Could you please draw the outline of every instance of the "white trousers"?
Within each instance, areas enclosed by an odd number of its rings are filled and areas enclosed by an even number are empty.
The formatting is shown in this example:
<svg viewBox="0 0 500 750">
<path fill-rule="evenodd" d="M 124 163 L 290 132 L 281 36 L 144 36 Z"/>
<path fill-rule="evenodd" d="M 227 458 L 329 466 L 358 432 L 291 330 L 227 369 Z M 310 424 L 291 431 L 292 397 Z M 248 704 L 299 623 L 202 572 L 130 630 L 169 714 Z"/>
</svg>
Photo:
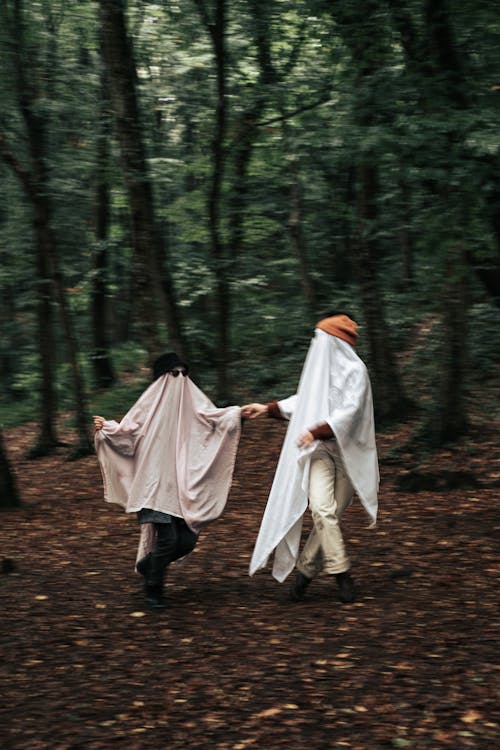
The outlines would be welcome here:
<svg viewBox="0 0 500 750">
<path fill-rule="evenodd" d="M 351 503 L 354 491 L 337 448 L 335 441 L 329 440 L 321 443 L 311 456 L 309 487 L 309 505 L 313 520 L 313 528 L 307 540 L 297 563 L 298 570 L 308 578 L 313 578 L 322 570 L 328 574 L 337 574 L 350 569 L 350 562 L 346 552 L 339 522 L 344 511 Z"/>
</svg>

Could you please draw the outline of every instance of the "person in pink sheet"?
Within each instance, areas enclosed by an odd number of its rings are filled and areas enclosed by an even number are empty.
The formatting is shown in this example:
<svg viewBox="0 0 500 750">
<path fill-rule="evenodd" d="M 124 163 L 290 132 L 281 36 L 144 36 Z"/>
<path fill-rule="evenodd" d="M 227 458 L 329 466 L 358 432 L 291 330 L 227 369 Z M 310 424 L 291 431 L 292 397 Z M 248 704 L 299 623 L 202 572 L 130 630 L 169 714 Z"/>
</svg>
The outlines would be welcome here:
<svg viewBox="0 0 500 750">
<path fill-rule="evenodd" d="M 143 575 L 146 601 L 151 608 L 165 608 L 164 587 L 165 572 L 170 564 L 193 551 L 201 529 L 221 515 L 229 493 L 241 428 L 240 407 L 217 408 L 188 376 L 188 366 L 174 352 L 161 355 L 153 364 L 153 381 L 119 423 L 100 416 L 94 417 L 96 451 L 103 479 L 105 501 L 119 503 L 128 513 L 136 512 L 141 529 L 135 569 Z"/>
</svg>

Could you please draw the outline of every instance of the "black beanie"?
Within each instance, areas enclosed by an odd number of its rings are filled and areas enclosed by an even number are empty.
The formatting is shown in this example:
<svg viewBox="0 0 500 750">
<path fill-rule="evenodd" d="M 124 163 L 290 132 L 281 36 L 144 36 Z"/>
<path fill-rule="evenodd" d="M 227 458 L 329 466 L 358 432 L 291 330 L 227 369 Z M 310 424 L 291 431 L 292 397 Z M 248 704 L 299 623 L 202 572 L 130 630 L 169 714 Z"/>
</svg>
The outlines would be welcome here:
<svg viewBox="0 0 500 750">
<path fill-rule="evenodd" d="M 184 369 L 186 375 L 189 369 L 188 364 L 181 360 L 175 352 L 170 352 L 162 355 L 156 359 L 152 366 L 153 374 L 153 381 L 154 381 L 163 375 L 178 367 Z"/>
</svg>

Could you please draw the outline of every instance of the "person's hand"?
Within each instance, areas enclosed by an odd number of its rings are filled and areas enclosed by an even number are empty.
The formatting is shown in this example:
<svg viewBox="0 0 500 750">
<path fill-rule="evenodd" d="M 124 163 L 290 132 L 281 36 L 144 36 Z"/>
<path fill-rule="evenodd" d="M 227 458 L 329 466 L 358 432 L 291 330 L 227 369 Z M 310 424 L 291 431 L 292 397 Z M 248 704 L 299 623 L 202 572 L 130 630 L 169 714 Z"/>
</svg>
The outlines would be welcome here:
<svg viewBox="0 0 500 750">
<path fill-rule="evenodd" d="M 241 407 L 241 416 L 245 418 L 253 419 L 260 416 L 267 414 L 268 408 L 266 404 L 255 403 L 251 403 Z"/>
<path fill-rule="evenodd" d="M 102 429 L 104 425 L 105 419 L 104 417 L 100 416 L 94 416 L 93 418 L 93 422 L 95 431 L 98 431 Z"/>
<path fill-rule="evenodd" d="M 297 448 L 305 448 L 311 445 L 315 440 L 314 436 L 311 432 L 307 430 L 300 435 L 297 441 Z"/>
</svg>

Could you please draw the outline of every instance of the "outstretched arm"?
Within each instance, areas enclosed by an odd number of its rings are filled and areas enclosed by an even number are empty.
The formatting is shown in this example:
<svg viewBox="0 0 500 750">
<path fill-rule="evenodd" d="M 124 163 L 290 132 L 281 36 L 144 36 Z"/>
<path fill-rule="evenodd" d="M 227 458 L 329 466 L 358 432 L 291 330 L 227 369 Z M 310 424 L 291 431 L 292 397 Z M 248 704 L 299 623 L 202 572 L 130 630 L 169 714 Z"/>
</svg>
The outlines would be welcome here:
<svg viewBox="0 0 500 750">
<path fill-rule="evenodd" d="M 241 408 L 241 416 L 245 418 L 253 419 L 258 417 L 263 416 L 268 414 L 268 405 L 259 403 L 253 403 L 245 405 Z"/>
<path fill-rule="evenodd" d="M 103 417 L 97 415 L 93 417 L 95 439 L 99 444 L 106 443 L 115 451 L 125 456 L 130 456 L 134 455 L 136 443 L 139 436 L 140 428 L 140 423 L 135 421 L 128 415 L 119 423 L 114 420 L 107 420 Z"/>
<path fill-rule="evenodd" d="M 272 401 L 265 404 L 257 403 L 248 404 L 242 407 L 241 413 L 243 418 L 248 418 L 253 419 L 264 415 L 274 419 L 283 420 L 289 420 L 293 412 L 295 406 L 296 396 L 293 396 L 280 402 L 276 401 Z"/>
</svg>

